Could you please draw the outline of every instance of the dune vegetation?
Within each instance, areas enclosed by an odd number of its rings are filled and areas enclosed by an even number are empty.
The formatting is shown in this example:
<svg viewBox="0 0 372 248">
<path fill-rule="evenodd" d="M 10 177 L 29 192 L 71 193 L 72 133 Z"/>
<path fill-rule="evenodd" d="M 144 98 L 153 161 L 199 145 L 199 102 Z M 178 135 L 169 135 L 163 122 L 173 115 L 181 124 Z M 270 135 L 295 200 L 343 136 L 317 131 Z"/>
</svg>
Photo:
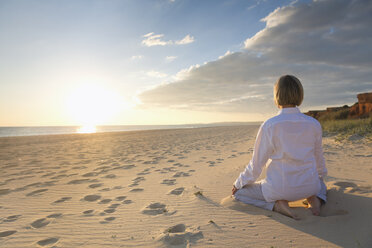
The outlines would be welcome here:
<svg viewBox="0 0 372 248">
<path fill-rule="evenodd" d="M 341 110 L 324 115 L 319 118 L 319 121 L 321 124 L 325 135 L 336 135 L 341 138 L 347 138 L 353 135 L 358 135 L 364 137 L 372 138 L 372 114 L 371 114 L 365 118 L 355 119 L 348 119 L 348 115 L 349 111 L 348 109 L 341 109 Z"/>
</svg>

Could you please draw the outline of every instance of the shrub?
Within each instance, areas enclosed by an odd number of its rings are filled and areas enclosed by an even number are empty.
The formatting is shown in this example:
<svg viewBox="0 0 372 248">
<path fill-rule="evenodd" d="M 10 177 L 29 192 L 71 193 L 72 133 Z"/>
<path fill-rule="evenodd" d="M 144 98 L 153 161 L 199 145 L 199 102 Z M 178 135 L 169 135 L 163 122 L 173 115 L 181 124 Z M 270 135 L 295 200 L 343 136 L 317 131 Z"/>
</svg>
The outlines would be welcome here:
<svg viewBox="0 0 372 248">
<path fill-rule="evenodd" d="M 349 108 L 345 108 L 334 112 L 327 113 L 319 117 L 319 121 L 339 120 L 342 120 L 347 119 L 347 118 L 349 114 Z"/>
</svg>

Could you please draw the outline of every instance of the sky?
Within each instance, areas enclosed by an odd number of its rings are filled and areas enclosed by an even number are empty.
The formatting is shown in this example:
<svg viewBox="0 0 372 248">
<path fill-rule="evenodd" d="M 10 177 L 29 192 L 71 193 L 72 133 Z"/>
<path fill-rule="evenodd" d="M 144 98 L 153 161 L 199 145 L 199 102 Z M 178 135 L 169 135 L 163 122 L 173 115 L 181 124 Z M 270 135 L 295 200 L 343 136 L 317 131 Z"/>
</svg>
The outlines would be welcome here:
<svg viewBox="0 0 372 248">
<path fill-rule="evenodd" d="M 273 86 L 279 75 L 290 74 L 297 76 L 304 86 L 305 98 L 300 110 L 321 109 L 330 106 L 351 105 L 357 101 L 356 94 L 372 91 L 372 14 L 372 0 L 326 0 L 308 1 L 254 0 L 74 0 L 0 0 L 0 126 L 100 125 L 140 125 L 254 121 L 262 121 L 276 114 L 277 109 L 273 102 Z"/>
</svg>

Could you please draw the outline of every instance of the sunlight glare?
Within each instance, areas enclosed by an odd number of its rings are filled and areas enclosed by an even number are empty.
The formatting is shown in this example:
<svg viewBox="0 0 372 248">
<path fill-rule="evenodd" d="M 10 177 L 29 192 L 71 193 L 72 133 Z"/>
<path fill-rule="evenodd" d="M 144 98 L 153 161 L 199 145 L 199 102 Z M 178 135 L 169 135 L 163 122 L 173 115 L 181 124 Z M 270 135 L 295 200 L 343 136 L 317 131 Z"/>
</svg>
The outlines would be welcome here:
<svg viewBox="0 0 372 248">
<path fill-rule="evenodd" d="M 95 84 L 83 84 L 76 88 L 72 91 L 67 99 L 67 110 L 69 114 L 77 124 L 82 126 L 81 129 L 83 131 L 88 130 L 92 131 L 94 126 L 99 125 L 106 124 L 112 120 L 119 112 L 123 110 L 125 103 L 122 98 L 117 92 L 110 90 L 106 88 L 101 85 Z"/>
<path fill-rule="evenodd" d="M 85 125 L 80 127 L 79 127 L 77 131 L 77 133 L 96 133 L 97 129 L 96 130 L 96 126 L 92 125 Z"/>
</svg>

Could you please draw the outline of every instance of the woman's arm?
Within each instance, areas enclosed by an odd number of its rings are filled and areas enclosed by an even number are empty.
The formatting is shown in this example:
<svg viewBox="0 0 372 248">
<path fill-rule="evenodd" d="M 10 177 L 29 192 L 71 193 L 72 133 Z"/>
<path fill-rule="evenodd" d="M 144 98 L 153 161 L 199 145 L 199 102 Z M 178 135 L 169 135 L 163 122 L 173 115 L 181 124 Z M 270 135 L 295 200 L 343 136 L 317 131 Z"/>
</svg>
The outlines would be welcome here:
<svg viewBox="0 0 372 248">
<path fill-rule="evenodd" d="M 319 176 L 323 178 L 324 177 L 327 175 L 327 170 L 325 164 L 325 160 L 323 155 L 322 144 L 322 130 L 320 124 L 319 126 L 319 131 L 316 138 L 315 148 L 314 150 L 316 162 L 317 169 Z"/>
<path fill-rule="evenodd" d="M 267 127 L 263 124 L 260 128 L 258 132 L 257 137 L 255 142 L 253 155 L 251 160 L 243 172 L 239 176 L 235 182 L 234 186 L 237 190 L 248 184 L 254 183 L 260 175 L 264 166 L 265 166 L 267 161 L 272 153 L 273 149 L 272 147 L 270 134 L 267 129 Z"/>
</svg>

